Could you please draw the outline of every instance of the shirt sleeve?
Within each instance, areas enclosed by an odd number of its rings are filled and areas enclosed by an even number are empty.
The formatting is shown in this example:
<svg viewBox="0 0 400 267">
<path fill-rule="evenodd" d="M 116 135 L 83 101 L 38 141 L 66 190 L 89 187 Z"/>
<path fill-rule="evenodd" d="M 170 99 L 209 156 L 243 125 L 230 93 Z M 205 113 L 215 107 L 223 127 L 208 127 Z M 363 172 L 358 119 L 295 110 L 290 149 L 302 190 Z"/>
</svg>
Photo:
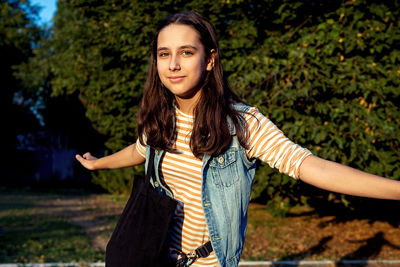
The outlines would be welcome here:
<svg viewBox="0 0 400 267">
<path fill-rule="evenodd" d="M 146 146 L 140 143 L 139 138 L 136 141 L 136 149 L 141 156 L 145 158 L 146 158 Z"/>
<path fill-rule="evenodd" d="M 300 166 L 305 158 L 311 155 L 310 151 L 294 143 L 286 137 L 280 129 L 266 117 L 255 108 L 251 108 L 246 116 L 246 120 L 248 124 L 249 137 L 248 142 L 249 146 L 246 151 L 249 158 L 257 158 L 267 163 L 272 168 L 277 168 L 282 173 L 284 173 L 298 180 L 299 174 Z"/>
</svg>

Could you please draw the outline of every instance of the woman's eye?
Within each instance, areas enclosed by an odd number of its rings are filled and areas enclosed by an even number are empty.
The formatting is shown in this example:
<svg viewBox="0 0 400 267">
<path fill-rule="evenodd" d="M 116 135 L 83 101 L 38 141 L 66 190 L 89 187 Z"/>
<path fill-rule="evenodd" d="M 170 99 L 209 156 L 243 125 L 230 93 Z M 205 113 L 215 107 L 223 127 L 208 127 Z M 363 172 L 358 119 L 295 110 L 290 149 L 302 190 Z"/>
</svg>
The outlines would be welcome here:
<svg viewBox="0 0 400 267">
<path fill-rule="evenodd" d="M 167 52 L 163 52 L 159 54 L 159 57 L 164 57 L 168 56 L 168 53 Z"/>
<path fill-rule="evenodd" d="M 186 56 L 190 55 L 194 55 L 193 54 L 191 51 L 185 50 L 181 52 L 183 53 L 182 54 Z"/>
</svg>

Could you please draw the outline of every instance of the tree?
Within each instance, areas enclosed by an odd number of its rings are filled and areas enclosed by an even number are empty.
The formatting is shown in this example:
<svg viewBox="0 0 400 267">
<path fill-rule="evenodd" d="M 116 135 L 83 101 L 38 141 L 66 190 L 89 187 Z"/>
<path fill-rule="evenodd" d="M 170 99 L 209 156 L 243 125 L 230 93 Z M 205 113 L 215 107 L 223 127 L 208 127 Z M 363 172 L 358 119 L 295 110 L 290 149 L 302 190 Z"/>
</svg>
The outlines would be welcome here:
<svg viewBox="0 0 400 267">
<path fill-rule="evenodd" d="M 399 52 L 399 29 L 398 25 L 399 6 L 397 2 L 388 3 L 359 1 L 349 1 L 342 3 L 330 4 L 323 1 L 298 2 L 294 4 L 284 0 L 277 8 L 269 26 L 263 28 L 268 34 L 261 44 L 249 53 L 245 60 L 240 60 L 233 66 L 234 72 L 229 78 L 233 86 L 240 89 L 249 102 L 255 104 L 277 124 L 294 141 L 310 149 L 316 155 L 382 176 L 398 178 L 400 174 L 400 169 L 397 165 L 399 158 L 400 110 L 398 105 L 400 93 Z M 289 178 L 274 173 L 271 180 L 263 179 L 272 172 L 269 168 L 261 167 L 258 173 L 253 196 L 265 195 L 271 198 L 282 193 L 298 201 L 301 195 L 298 190 L 298 184 L 294 184 Z M 347 205 L 350 198 L 333 194 L 328 197 L 333 200 L 338 198 Z"/>
<path fill-rule="evenodd" d="M 24 62 L 32 55 L 32 45 L 40 38 L 41 30 L 35 23 L 38 9 L 27 1 L 21 0 L 0 1 L 0 69 L 2 80 L 2 93 L 0 106 L 2 107 L 2 118 L 5 131 L 3 131 L 3 153 L 7 155 L 5 164 L 6 168 L 6 177 L 9 169 L 12 169 L 16 162 L 14 152 L 17 141 L 15 136 L 25 132 L 29 129 L 40 127 L 37 119 L 30 109 L 29 102 L 24 101 L 25 94 L 19 80 L 13 74 L 15 66 Z"/>
<path fill-rule="evenodd" d="M 396 163 L 399 159 L 399 78 L 399 4 L 395 1 L 390 3 L 375 1 L 281 1 L 274 0 L 254 1 L 131 1 L 113 0 L 95 1 L 72 0 L 59 2 L 52 35 L 48 43 L 50 80 L 53 95 L 72 94 L 77 93 L 86 109 L 86 114 L 98 132 L 107 136 L 106 149 L 111 153 L 136 140 L 136 116 L 148 65 L 150 43 L 157 22 L 168 13 L 173 13 L 182 10 L 196 10 L 209 18 L 217 30 L 223 55 L 226 74 L 233 89 L 249 103 L 255 105 L 268 116 L 293 140 L 319 156 L 387 177 L 399 177 L 400 170 Z M 268 200 L 278 196 L 300 202 L 299 184 L 262 164 L 258 170 L 252 198 L 262 197 Z M 113 192 L 127 192 L 132 178 L 127 171 L 99 172 L 94 180 Z M 140 175 L 142 168 L 135 168 L 134 175 Z M 345 204 L 347 199 L 331 194 L 332 199 L 339 197 Z"/>
</svg>

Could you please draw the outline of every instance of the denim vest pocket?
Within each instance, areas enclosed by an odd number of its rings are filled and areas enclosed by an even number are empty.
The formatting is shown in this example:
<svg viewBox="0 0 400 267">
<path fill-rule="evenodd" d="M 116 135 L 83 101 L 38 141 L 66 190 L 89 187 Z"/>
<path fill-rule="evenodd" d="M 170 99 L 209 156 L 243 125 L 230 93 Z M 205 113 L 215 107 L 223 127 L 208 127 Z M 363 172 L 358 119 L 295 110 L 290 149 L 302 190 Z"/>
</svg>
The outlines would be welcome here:
<svg viewBox="0 0 400 267">
<path fill-rule="evenodd" d="M 224 186 L 225 187 L 229 187 L 236 183 L 239 179 L 236 163 L 238 155 L 238 151 L 227 151 L 225 153 L 215 157 L 211 160 L 209 166 L 213 173 L 213 178 L 214 184 L 218 187 Z"/>
</svg>

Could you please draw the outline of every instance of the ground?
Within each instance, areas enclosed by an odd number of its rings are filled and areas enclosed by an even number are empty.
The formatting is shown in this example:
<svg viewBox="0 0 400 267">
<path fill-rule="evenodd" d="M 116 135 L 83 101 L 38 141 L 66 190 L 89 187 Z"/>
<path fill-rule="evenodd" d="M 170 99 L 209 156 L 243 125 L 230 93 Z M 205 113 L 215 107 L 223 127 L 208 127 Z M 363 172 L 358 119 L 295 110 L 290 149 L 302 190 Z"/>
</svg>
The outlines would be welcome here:
<svg viewBox="0 0 400 267">
<path fill-rule="evenodd" d="M 266 210 L 264 205 L 252 203 L 249 208 L 249 222 L 246 241 L 242 257 L 243 260 L 320 260 L 327 259 L 331 260 L 356 259 L 400 259 L 400 221 L 398 217 L 398 209 L 393 211 L 393 217 L 378 218 L 364 217 L 355 212 L 338 215 L 333 212 L 322 213 L 309 206 L 304 206 L 295 208 L 283 218 L 271 216 Z M 9 234 L 31 230 L 39 225 L 33 222 L 47 218 L 63 218 L 70 224 L 79 227 L 89 237 L 86 245 L 82 244 L 83 248 L 88 246 L 94 250 L 92 258 L 76 259 L 77 260 L 99 260 L 103 257 L 106 245 L 127 198 L 114 196 L 106 194 L 81 194 L 77 195 L 20 193 L 0 193 L 0 225 L 2 229 L 0 236 L 0 250 L 7 248 L 7 253 L 0 254 L 0 262 L 25 260 L 32 262 L 39 258 L 25 256 L 21 258 L 16 251 L 24 248 L 24 245 L 11 247 L 6 244 L 2 244 Z M 31 217 L 30 224 L 22 223 L 28 215 L 40 214 L 40 217 Z M 31 244 L 29 240 L 24 240 L 20 243 Z M 57 256 L 53 256 L 47 259 L 57 260 Z M 41 255 L 43 261 L 47 262 L 45 255 Z M 68 255 L 64 255 L 62 259 L 68 259 Z M 35 239 L 47 238 L 39 236 Z M 31 253 L 39 253 L 31 249 Z M 21 223 L 16 222 L 21 218 Z"/>
<path fill-rule="evenodd" d="M 355 260 L 364 259 L 400 259 L 400 231 L 398 223 L 376 220 L 334 216 L 333 215 L 321 216 L 315 213 L 309 208 L 303 208 L 304 211 L 284 218 L 275 218 L 265 212 L 265 206 L 252 204 L 249 210 L 249 220 L 253 222 L 248 227 L 246 244 L 244 250 L 243 257 L 247 259 L 268 260 L 338 260 L 351 259 Z"/>
</svg>

